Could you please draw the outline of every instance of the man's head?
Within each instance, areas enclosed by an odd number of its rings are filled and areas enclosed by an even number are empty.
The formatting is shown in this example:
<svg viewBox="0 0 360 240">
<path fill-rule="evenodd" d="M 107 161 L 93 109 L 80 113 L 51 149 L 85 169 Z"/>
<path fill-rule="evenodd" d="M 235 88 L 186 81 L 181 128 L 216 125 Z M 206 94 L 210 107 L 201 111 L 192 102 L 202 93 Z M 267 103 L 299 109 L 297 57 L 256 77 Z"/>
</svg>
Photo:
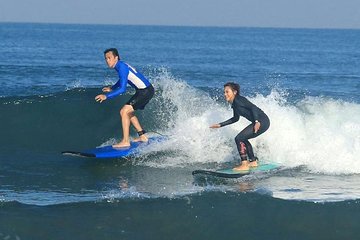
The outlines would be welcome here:
<svg viewBox="0 0 360 240">
<path fill-rule="evenodd" d="M 109 68 L 114 68 L 116 64 L 120 59 L 119 53 L 118 52 L 116 48 L 109 48 L 104 51 L 104 56 L 107 64 Z"/>
</svg>

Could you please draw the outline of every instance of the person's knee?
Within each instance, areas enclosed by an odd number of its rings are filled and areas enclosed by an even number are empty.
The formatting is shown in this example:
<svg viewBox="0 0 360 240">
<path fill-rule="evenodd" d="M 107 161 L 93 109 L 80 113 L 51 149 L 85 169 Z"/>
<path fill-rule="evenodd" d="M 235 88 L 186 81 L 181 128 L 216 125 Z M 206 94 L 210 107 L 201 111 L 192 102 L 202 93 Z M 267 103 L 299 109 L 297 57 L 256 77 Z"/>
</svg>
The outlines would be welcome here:
<svg viewBox="0 0 360 240">
<path fill-rule="evenodd" d="M 244 140 L 241 136 L 237 135 L 235 138 L 235 139 L 236 144 L 240 144 L 239 143 L 244 141 Z"/>
<path fill-rule="evenodd" d="M 123 116 L 125 115 L 127 111 L 125 110 L 127 109 L 123 108 L 120 110 L 120 115 Z"/>
<path fill-rule="evenodd" d="M 120 111 L 120 115 L 123 116 L 131 116 L 132 112 L 132 109 L 126 106 L 124 106 Z"/>
</svg>

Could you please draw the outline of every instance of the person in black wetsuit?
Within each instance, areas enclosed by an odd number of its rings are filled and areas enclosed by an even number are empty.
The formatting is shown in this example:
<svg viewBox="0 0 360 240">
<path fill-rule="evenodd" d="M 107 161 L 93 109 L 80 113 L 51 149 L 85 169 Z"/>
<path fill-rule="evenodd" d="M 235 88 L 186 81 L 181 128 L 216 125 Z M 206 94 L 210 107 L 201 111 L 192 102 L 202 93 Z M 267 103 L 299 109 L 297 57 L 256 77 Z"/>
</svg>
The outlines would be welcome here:
<svg viewBox="0 0 360 240">
<path fill-rule="evenodd" d="M 241 160 L 241 164 L 233 169 L 238 170 L 249 170 L 250 167 L 256 167 L 258 163 L 257 158 L 254 154 L 252 146 L 248 139 L 254 138 L 265 132 L 270 126 L 270 121 L 267 115 L 259 108 L 244 97 L 240 95 L 240 88 L 239 84 L 229 82 L 224 85 L 224 93 L 226 101 L 232 104 L 234 116 L 228 120 L 217 124 L 213 124 L 210 128 L 219 128 L 237 122 L 241 115 L 251 122 L 251 124 L 244 128 L 235 138 L 236 145 L 238 149 L 240 156 Z"/>
</svg>

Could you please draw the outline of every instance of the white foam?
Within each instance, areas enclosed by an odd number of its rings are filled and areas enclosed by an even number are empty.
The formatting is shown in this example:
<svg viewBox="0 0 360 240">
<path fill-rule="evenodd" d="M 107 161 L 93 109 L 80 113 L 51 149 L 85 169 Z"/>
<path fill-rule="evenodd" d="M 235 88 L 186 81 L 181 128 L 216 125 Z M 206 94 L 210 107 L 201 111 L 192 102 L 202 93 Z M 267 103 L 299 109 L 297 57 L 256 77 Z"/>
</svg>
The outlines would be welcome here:
<svg viewBox="0 0 360 240">
<path fill-rule="evenodd" d="M 267 132 L 251 141 L 255 151 L 260 159 L 279 163 L 286 166 L 293 167 L 303 165 L 313 172 L 336 174 L 345 174 L 360 173 L 360 162 L 356 156 L 360 156 L 360 123 L 358 119 L 360 115 L 360 105 L 321 97 L 307 97 L 295 104 L 287 101 L 287 94 L 279 90 L 273 90 L 268 96 L 259 95 L 247 98 L 265 111 L 271 119 L 271 127 Z M 249 122 L 242 117 L 239 122 L 220 129 L 210 129 L 209 125 L 226 120 L 232 116 L 232 110 L 228 104 L 211 98 L 207 93 L 192 87 L 185 82 L 177 79 L 165 70 L 153 79 L 156 87 L 161 90 L 161 96 L 157 96 L 165 105 L 158 117 L 167 115 L 168 120 L 165 134 L 171 135 L 170 140 L 163 144 L 159 145 L 157 150 L 168 150 L 178 152 L 176 157 L 167 156 L 161 163 L 156 163 L 157 167 L 181 166 L 198 162 L 202 163 L 231 161 L 238 158 L 234 138 Z"/>
<path fill-rule="evenodd" d="M 79 79 L 77 79 L 73 81 L 68 84 L 66 84 L 65 90 L 68 91 L 70 90 L 84 87 L 84 86 L 81 80 Z"/>
<path fill-rule="evenodd" d="M 230 139 L 222 131 L 210 129 L 209 126 L 220 121 L 220 120 L 231 116 L 232 112 L 228 111 L 225 107 L 222 107 L 212 99 L 205 92 L 195 89 L 184 82 L 171 77 L 166 71 L 155 80 L 155 87 L 161 89 L 161 95 L 156 98 L 161 98 L 163 103 L 170 107 L 168 108 L 164 107 L 168 118 L 166 134 L 171 136 L 169 140 L 161 145 L 157 150 L 165 150 L 174 151 L 180 154 L 175 158 L 173 157 L 163 160 L 162 164 L 168 166 L 172 165 L 177 166 L 185 164 L 191 164 L 197 162 L 221 162 L 233 159 L 232 146 L 226 143 Z"/>
<path fill-rule="evenodd" d="M 319 97 L 308 97 L 294 105 L 281 104 L 277 101 L 269 101 L 272 95 L 265 97 L 258 96 L 251 101 L 263 108 L 269 114 L 272 124 L 271 129 L 258 141 L 263 141 L 264 145 L 268 147 L 267 152 L 261 151 L 267 158 L 288 166 L 304 165 L 313 172 L 337 174 L 343 174 L 360 173 L 360 162 L 356 160 L 360 153 L 360 122 L 357 120 L 360 115 L 360 108 L 359 104 L 343 102 L 338 100 L 327 99 Z"/>
</svg>

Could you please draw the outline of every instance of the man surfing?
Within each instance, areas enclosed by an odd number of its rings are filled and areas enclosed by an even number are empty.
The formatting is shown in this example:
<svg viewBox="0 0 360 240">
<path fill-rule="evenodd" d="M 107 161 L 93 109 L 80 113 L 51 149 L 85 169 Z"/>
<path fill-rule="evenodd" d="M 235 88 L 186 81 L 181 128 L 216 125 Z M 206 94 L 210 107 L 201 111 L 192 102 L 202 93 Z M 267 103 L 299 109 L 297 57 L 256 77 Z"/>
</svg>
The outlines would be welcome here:
<svg viewBox="0 0 360 240">
<path fill-rule="evenodd" d="M 95 96 L 96 101 L 101 103 L 104 101 L 115 97 L 126 92 L 127 83 L 134 88 L 135 88 L 136 92 L 125 104 L 120 111 L 123 133 L 123 137 L 121 141 L 112 147 L 119 148 L 130 147 L 130 139 L 129 135 L 130 127 L 130 123 L 134 126 L 139 136 L 139 137 L 133 140 L 138 141 L 147 142 L 148 140 L 145 130 L 141 127 L 138 119 L 135 115 L 135 110 L 143 110 L 144 108 L 154 95 L 154 88 L 147 78 L 146 78 L 134 68 L 128 64 L 120 60 L 119 54 L 116 48 L 108 48 L 104 53 L 105 60 L 109 68 L 113 68 L 118 72 L 119 79 L 112 87 L 105 87 L 101 90 L 105 93 Z"/>
</svg>

